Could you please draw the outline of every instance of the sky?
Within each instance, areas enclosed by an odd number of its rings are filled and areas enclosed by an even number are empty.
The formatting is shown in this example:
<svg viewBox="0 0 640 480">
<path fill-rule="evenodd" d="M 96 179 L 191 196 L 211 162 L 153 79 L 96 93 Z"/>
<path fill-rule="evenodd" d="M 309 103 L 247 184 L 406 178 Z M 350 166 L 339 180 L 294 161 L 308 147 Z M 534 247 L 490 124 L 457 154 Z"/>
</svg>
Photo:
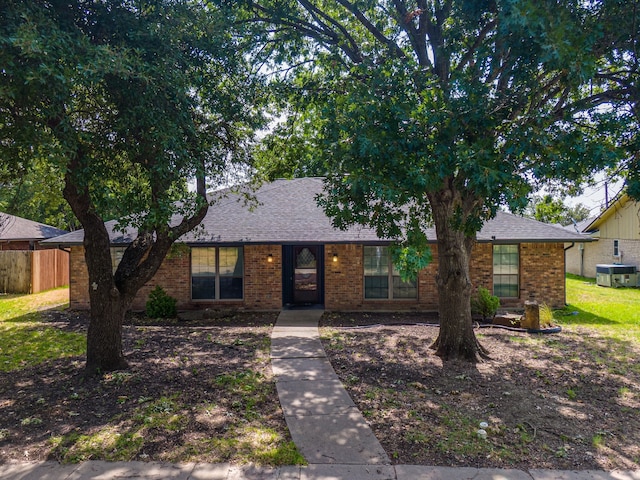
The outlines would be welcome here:
<svg viewBox="0 0 640 480">
<path fill-rule="evenodd" d="M 600 212 L 605 203 L 605 192 L 608 192 L 609 201 L 613 200 L 619 193 L 623 186 L 623 181 L 613 182 L 606 182 L 604 175 L 596 177 L 596 178 L 596 186 L 585 188 L 585 189 L 582 195 L 575 197 L 568 197 L 564 200 L 566 205 L 574 206 L 580 203 L 590 209 L 592 216 L 597 216 Z"/>
</svg>

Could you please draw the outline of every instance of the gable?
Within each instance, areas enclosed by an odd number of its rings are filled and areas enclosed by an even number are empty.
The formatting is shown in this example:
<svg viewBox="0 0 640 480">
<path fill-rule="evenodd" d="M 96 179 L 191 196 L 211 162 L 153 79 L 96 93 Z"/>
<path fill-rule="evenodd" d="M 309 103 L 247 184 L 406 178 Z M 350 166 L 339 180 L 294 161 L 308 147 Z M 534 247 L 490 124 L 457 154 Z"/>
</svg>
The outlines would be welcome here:
<svg viewBox="0 0 640 480">
<path fill-rule="evenodd" d="M 593 222 L 586 229 L 590 231 L 595 230 L 599 230 L 599 237 L 602 238 L 632 240 L 640 240 L 640 203 L 631 200 L 626 194 L 615 201 Z"/>
</svg>

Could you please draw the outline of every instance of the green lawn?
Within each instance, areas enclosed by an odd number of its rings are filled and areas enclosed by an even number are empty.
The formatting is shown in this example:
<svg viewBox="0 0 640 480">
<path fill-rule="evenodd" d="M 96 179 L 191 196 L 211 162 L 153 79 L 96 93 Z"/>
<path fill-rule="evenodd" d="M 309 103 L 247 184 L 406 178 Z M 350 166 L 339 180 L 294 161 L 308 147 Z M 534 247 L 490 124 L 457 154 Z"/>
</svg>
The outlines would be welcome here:
<svg viewBox="0 0 640 480">
<path fill-rule="evenodd" d="M 615 338 L 632 340 L 636 343 L 640 343 L 640 288 L 612 288 L 597 286 L 595 280 L 568 274 L 566 282 L 567 288 L 567 305 L 564 310 L 556 312 L 556 318 L 564 325 L 588 326 L 596 329 L 602 333 Z"/>
<path fill-rule="evenodd" d="M 32 295 L 0 295 L 0 371 L 11 371 L 25 366 L 34 365 L 50 359 L 55 359 L 84 354 L 86 346 L 86 339 L 84 335 L 75 333 L 65 332 L 57 328 L 52 328 L 42 321 L 41 312 L 46 309 L 59 308 L 66 308 L 68 304 L 68 289 L 63 288 Z"/>
</svg>

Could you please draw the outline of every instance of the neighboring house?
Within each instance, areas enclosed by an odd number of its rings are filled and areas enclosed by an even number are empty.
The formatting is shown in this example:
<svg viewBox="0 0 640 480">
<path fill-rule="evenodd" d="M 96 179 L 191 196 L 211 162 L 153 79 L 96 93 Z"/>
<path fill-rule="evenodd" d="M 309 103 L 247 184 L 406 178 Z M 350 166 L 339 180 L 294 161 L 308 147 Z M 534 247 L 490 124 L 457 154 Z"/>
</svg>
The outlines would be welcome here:
<svg viewBox="0 0 640 480">
<path fill-rule="evenodd" d="M 316 198 L 322 191 L 323 181 L 317 177 L 291 180 L 280 180 L 262 186 L 255 194 L 257 206 L 251 210 L 234 193 L 219 199 L 211 207 L 200 228 L 180 239 L 183 246 L 174 249 L 155 276 L 139 293 L 133 308 L 142 310 L 151 290 L 158 284 L 178 300 L 178 308 L 239 308 L 255 310 L 277 310 L 287 305 L 304 304 L 322 304 L 328 310 L 437 310 L 438 296 L 436 285 L 437 257 L 435 230 L 426 232 L 432 243 L 434 261 L 412 282 L 403 282 L 394 270 L 388 250 L 389 241 L 378 238 L 372 229 L 355 226 L 343 231 L 333 227 L 331 221 L 317 205 Z M 565 273 L 564 243 L 591 240 L 573 232 L 500 211 L 479 233 L 472 257 L 471 276 L 474 287 L 484 286 L 499 296 L 504 306 L 519 307 L 532 298 L 558 308 L 565 305 Z M 71 248 L 71 268 L 70 295 L 72 308 L 88 308 L 88 279 L 82 244 L 83 235 L 80 231 L 47 241 Z M 114 233 L 112 238 L 114 266 L 131 237 L 126 234 Z M 108 223 L 108 228 L 113 232 L 114 223 Z"/>
<path fill-rule="evenodd" d="M 40 245 L 40 241 L 62 235 L 68 232 L 45 224 L 0 212 L 0 251 L 9 250 L 35 250 L 52 248 L 52 246 Z"/>
<path fill-rule="evenodd" d="M 62 235 L 68 232 L 48 225 L 0 212 L 0 293 L 36 293 L 40 291 L 67 285 L 69 281 L 69 253 L 56 249 L 54 245 L 44 245 L 39 242 L 46 239 Z"/>
<path fill-rule="evenodd" d="M 633 201 L 626 194 L 622 194 L 616 199 L 598 216 L 592 219 L 585 225 L 579 225 L 580 232 L 594 240 L 593 242 L 575 245 L 567 250 L 567 272 L 591 278 L 596 278 L 596 264 L 618 264 L 635 265 L 640 271 L 640 203 Z"/>
</svg>

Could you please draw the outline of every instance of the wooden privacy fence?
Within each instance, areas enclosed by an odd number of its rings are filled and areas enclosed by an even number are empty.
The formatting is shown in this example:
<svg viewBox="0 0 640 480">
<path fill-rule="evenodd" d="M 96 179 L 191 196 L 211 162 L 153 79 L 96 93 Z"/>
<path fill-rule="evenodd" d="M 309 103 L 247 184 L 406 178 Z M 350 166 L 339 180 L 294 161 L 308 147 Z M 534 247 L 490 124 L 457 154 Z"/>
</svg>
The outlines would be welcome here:
<svg viewBox="0 0 640 480">
<path fill-rule="evenodd" d="M 35 293 L 69 284 L 69 253 L 64 251 L 55 249 L 27 251 L 0 251 L 0 293 Z"/>
</svg>

